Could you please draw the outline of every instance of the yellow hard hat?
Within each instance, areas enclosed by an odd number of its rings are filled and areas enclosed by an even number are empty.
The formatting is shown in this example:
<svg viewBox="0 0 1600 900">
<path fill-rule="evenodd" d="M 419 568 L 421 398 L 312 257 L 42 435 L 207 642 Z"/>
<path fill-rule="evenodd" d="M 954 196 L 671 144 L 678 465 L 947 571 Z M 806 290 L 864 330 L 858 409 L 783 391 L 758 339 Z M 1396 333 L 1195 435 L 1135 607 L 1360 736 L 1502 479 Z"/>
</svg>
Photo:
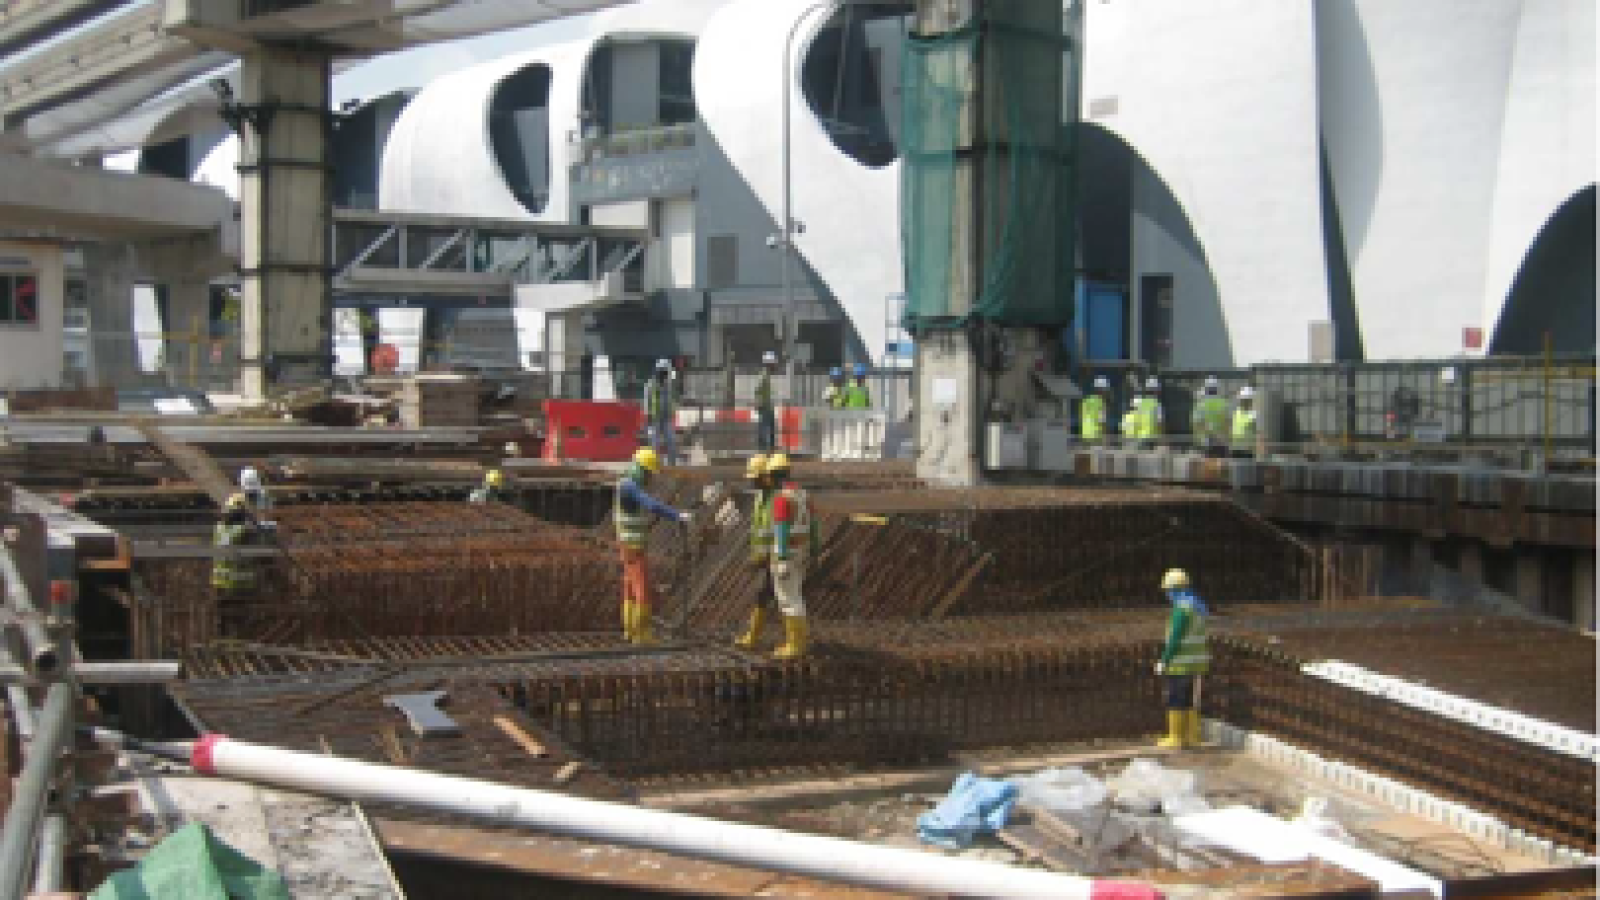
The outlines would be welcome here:
<svg viewBox="0 0 1600 900">
<path fill-rule="evenodd" d="M 766 458 L 765 470 L 767 474 L 771 474 L 781 471 L 788 471 L 790 468 L 790 461 L 787 455 L 782 453 L 776 453 Z"/>
<path fill-rule="evenodd" d="M 757 478 L 765 473 L 768 461 L 768 458 L 764 455 L 759 454 L 751 457 L 747 463 L 746 477 L 752 479 Z"/>
<path fill-rule="evenodd" d="M 1163 577 L 1161 584 L 1163 591 L 1190 587 L 1190 579 L 1187 573 L 1181 569 L 1174 568 L 1167 571 Z"/>
<path fill-rule="evenodd" d="M 650 447 L 641 447 L 636 452 L 633 458 L 634 463 L 652 474 L 659 473 L 661 466 L 659 458 L 655 450 Z"/>
<path fill-rule="evenodd" d="M 503 486 L 505 481 L 505 477 L 502 471 L 495 469 L 488 472 L 485 477 L 485 481 L 488 486 L 498 488 Z"/>
<path fill-rule="evenodd" d="M 244 493 L 234 493 L 228 497 L 225 503 L 225 509 L 229 511 L 236 510 L 240 510 L 248 508 L 248 501 Z"/>
</svg>

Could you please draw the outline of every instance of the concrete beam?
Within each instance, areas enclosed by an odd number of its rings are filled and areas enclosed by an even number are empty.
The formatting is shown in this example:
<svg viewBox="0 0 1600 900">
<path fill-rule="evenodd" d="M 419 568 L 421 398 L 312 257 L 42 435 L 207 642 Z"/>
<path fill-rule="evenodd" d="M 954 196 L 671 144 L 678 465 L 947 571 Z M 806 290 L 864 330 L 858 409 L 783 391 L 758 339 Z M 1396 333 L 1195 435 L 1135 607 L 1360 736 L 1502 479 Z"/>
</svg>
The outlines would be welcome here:
<svg viewBox="0 0 1600 900">
<path fill-rule="evenodd" d="M 201 51 L 191 43 L 162 31 L 160 6 L 146 6 L 92 24 L 68 40 L 14 66 L 0 70 L 0 124 L 7 132 L 20 128 L 25 118 L 85 97 L 107 85 L 192 61 Z"/>
<path fill-rule="evenodd" d="M 126 3 L 129 0 L 13 0 L 0 7 L 0 55 L 9 54 L 29 42 L 45 39 Z"/>
<path fill-rule="evenodd" d="M 0 160 L 0 233 L 14 237 L 81 240 L 135 240 L 232 229 L 234 204 L 221 190 L 162 177 L 118 173 L 7 153 Z"/>
</svg>

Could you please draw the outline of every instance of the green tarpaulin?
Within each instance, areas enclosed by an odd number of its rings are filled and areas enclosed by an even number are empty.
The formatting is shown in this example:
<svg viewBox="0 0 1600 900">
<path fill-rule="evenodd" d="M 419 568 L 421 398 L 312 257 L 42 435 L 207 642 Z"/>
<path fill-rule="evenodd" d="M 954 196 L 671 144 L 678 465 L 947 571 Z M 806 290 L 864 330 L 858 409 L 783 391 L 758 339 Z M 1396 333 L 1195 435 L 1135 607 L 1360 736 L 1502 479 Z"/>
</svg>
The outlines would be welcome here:
<svg viewBox="0 0 1600 900">
<path fill-rule="evenodd" d="M 220 841 L 203 823 L 192 822 L 165 839 L 134 868 L 115 874 L 90 895 L 90 900 L 289 900 L 289 894 L 281 876 Z"/>
</svg>

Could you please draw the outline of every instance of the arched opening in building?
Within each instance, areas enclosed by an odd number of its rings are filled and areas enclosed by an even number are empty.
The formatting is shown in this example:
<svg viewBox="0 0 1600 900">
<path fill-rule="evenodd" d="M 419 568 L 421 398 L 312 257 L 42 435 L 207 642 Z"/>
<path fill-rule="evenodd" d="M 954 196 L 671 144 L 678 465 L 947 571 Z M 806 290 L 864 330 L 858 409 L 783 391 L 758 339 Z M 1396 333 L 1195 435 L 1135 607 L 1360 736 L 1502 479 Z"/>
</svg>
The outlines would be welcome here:
<svg viewBox="0 0 1600 900">
<path fill-rule="evenodd" d="M 899 158 L 900 61 L 912 5 L 905 2 L 847 3 L 836 10 L 812 40 L 801 63 L 801 91 L 811 111 L 838 149 L 866 167 L 882 168 Z"/>
<path fill-rule="evenodd" d="M 340 207 L 376 210 L 381 164 L 385 145 L 397 119 L 415 94 L 411 91 L 398 91 L 346 109 L 335 117 L 330 150 L 333 173 L 332 195 L 334 204 Z"/>
<path fill-rule="evenodd" d="M 1092 123 L 1080 123 L 1077 133 L 1080 171 L 1078 220 L 1080 293 L 1075 326 L 1078 351 L 1086 360 L 1139 359 L 1165 367 L 1210 368 L 1233 366 L 1234 358 L 1216 281 L 1202 245 L 1184 209 L 1164 179 L 1131 146 L 1113 131 Z"/>
<path fill-rule="evenodd" d="M 489 132 L 495 159 L 511 191 L 524 208 L 534 214 L 542 213 L 548 204 L 551 180 L 550 159 L 549 98 L 552 76 L 550 66 L 533 63 L 518 70 L 497 85 L 491 97 L 489 113 Z"/>
<path fill-rule="evenodd" d="M 652 38 L 648 40 L 609 40 L 596 45 L 585 68 L 582 90 L 581 112 L 586 136 L 594 138 L 625 134 L 631 131 L 692 124 L 698 117 L 691 82 L 694 42 L 683 39 Z"/>
<path fill-rule="evenodd" d="M 1543 352 L 1546 334 L 1553 350 L 1560 352 L 1594 352 L 1596 348 L 1596 186 L 1592 184 L 1571 196 L 1546 222 L 1526 254 L 1513 284 L 1489 347 L 1490 354 L 1527 354 Z"/>
</svg>

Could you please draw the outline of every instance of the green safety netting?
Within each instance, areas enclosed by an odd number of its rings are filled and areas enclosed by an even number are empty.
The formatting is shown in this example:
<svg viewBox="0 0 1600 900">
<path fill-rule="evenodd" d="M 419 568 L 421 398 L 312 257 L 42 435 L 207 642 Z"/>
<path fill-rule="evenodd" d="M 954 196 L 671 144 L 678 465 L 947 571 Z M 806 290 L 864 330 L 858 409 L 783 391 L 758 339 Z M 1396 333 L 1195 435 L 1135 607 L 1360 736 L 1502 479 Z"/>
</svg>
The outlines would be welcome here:
<svg viewBox="0 0 1600 900">
<path fill-rule="evenodd" d="M 203 823 L 191 822 L 168 836 L 135 867 L 113 875 L 91 894 L 89 900 L 240 900 L 289 900 L 290 895 L 281 876 L 220 841 Z"/>
<path fill-rule="evenodd" d="M 976 320 L 1011 326 L 1065 326 L 1072 320 L 1076 202 L 1073 127 L 1076 121 L 1076 68 L 1070 43 L 1063 34 L 1062 5 L 1036 0 L 986 0 L 981 16 L 958 30 L 938 36 L 909 35 L 902 59 L 902 226 L 906 291 L 905 326 L 912 329 L 957 328 Z"/>
</svg>

